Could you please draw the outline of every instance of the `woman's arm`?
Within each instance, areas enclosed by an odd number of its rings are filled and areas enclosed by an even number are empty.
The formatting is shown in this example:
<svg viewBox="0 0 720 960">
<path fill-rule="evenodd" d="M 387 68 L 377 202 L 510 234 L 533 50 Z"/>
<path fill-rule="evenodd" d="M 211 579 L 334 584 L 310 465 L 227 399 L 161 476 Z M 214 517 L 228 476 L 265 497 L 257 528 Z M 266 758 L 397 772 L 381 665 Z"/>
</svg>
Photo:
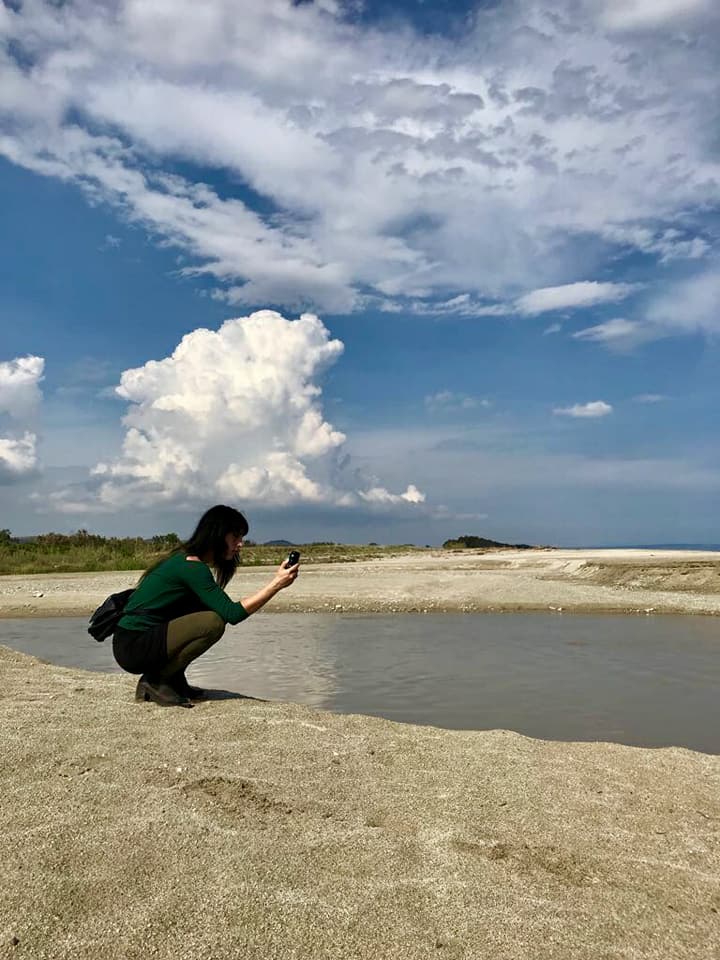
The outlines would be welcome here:
<svg viewBox="0 0 720 960">
<path fill-rule="evenodd" d="M 255 612 L 264 606 L 275 594 L 289 586 L 294 582 L 298 575 L 299 563 L 287 569 L 281 564 L 274 577 L 269 584 L 251 596 L 246 598 L 241 601 L 242 606 L 249 615 Z"/>
</svg>

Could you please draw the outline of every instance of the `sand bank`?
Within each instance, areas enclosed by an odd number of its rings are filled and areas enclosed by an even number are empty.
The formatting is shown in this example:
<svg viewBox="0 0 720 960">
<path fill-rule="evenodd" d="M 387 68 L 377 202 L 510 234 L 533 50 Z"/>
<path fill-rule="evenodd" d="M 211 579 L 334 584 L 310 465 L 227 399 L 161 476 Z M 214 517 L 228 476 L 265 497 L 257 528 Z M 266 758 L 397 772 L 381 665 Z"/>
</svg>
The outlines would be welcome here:
<svg viewBox="0 0 720 960">
<path fill-rule="evenodd" d="M 720 554 L 683 551 L 598 550 L 464 551 L 431 551 L 362 562 L 306 565 L 293 587 L 275 597 L 267 611 L 364 612 L 522 611 L 539 610 L 609 613 L 677 613 L 720 614 Z M 0 576 L 0 616 L 86 616 L 110 593 L 134 585 L 140 572 Z M 269 580 L 271 568 L 243 567 L 232 582 L 230 591 L 236 599 L 249 595 Z"/>
<path fill-rule="evenodd" d="M 504 731 L 460 732 L 397 724 L 377 718 L 333 715 L 298 705 L 227 697 L 182 710 L 132 702 L 133 679 L 59 668 L 0 647 L 2 732 L 0 811 L 3 868 L 0 874 L 0 957 L 20 960 L 266 958 L 270 960 L 413 960 L 421 958 L 711 960 L 720 942 L 720 758 L 679 749 L 647 750 L 607 744 L 566 744 L 537 741 Z"/>
</svg>

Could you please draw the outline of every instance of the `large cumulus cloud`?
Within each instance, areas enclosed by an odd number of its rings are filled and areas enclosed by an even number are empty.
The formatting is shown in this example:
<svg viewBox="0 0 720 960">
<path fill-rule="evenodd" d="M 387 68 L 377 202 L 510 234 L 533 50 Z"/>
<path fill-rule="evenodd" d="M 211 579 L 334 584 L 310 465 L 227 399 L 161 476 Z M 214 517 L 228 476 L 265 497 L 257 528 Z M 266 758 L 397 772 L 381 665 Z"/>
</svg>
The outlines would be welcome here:
<svg viewBox="0 0 720 960">
<path fill-rule="evenodd" d="M 226 321 L 218 330 L 198 329 L 185 336 L 170 356 L 124 372 L 116 393 L 130 405 L 124 420 L 127 429 L 121 454 L 114 461 L 99 463 L 94 469 L 95 486 L 85 491 L 83 500 L 68 491 L 53 498 L 57 508 L 75 512 L 83 501 L 90 510 L 189 504 L 216 499 L 265 505 L 312 504 L 345 507 L 363 503 L 390 505 L 422 503 L 424 495 L 410 484 L 405 492 L 391 493 L 371 478 L 361 478 L 353 471 L 344 448 L 346 437 L 324 418 L 318 378 L 342 354 L 343 343 L 331 337 L 317 316 L 305 313 L 296 321 L 269 310 Z"/>
</svg>

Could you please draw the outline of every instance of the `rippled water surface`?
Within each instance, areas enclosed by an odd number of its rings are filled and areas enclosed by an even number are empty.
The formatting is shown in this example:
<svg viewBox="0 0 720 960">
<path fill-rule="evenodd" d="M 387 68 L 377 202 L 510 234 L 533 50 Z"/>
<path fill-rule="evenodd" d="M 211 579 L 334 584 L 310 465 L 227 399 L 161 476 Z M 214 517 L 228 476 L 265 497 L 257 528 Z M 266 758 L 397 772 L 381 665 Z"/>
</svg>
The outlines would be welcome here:
<svg viewBox="0 0 720 960">
<path fill-rule="evenodd" d="M 599 740 L 654 747 L 673 745 L 720 754 L 720 619 L 693 617 L 619 617 L 493 614 L 471 615 L 363 615 L 259 614 L 237 627 L 229 627 L 221 642 L 187 671 L 191 682 L 264 698 L 294 701 L 337 712 L 372 714 L 399 721 L 461 729 L 509 729 L 534 737 L 561 740 Z M 110 643 L 97 644 L 86 632 L 86 619 L 0 620 L 0 642 L 59 664 L 116 672 Z"/>
</svg>

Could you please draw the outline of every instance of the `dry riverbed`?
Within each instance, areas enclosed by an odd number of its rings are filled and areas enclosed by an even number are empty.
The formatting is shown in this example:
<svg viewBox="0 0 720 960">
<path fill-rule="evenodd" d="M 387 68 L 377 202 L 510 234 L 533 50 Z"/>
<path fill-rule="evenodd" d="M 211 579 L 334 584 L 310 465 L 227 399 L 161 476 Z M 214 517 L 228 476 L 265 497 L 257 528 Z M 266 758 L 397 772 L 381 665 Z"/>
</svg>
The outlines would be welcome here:
<svg viewBox="0 0 720 960">
<path fill-rule="evenodd" d="M 358 612 L 537 611 L 619 613 L 720 613 L 720 554 L 681 551 L 606 550 L 446 551 L 437 550 L 361 562 L 305 565 L 296 584 L 273 599 L 267 611 Z M 134 585 L 140 572 L 0 576 L 0 616 L 86 616 L 110 593 Z M 229 590 L 236 600 L 252 593 L 271 577 L 272 568 L 241 567 Z"/>
</svg>

